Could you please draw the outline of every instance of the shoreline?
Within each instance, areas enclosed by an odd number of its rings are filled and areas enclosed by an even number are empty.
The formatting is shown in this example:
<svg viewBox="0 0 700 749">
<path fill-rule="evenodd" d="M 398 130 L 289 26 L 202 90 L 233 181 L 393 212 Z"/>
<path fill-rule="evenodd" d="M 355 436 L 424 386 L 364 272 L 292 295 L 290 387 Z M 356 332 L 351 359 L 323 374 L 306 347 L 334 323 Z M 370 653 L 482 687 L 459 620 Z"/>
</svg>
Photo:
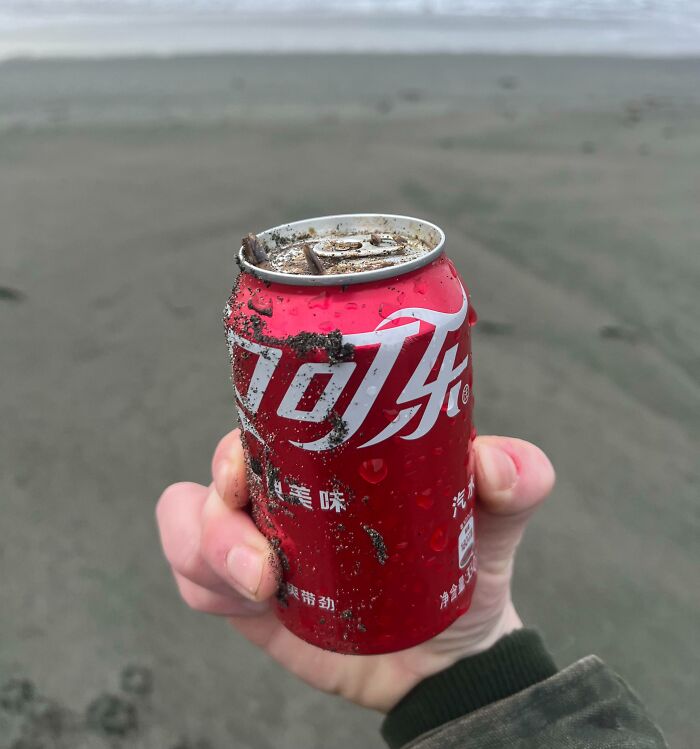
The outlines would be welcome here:
<svg viewBox="0 0 700 749">
<path fill-rule="evenodd" d="M 59 62 L 80 63 L 99 62 L 112 63 L 142 61 L 166 61 L 187 60 L 192 61 L 218 59 L 253 58 L 302 58 L 307 57 L 349 59 L 367 57 L 382 59 L 405 57 L 415 59 L 454 58 L 509 59 L 540 60 L 547 61 L 567 60 L 586 62 L 631 62 L 668 64 L 700 61 L 700 51 L 683 55 L 669 56 L 639 53 L 621 54 L 596 54 L 584 52 L 491 51 L 359 51 L 332 51 L 307 49 L 289 50 L 245 50 L 213 49 L 204 51 L 142 52 L 96 55 L 30 53 L 0 58 L 0 66 L 16 63 L 44 63 Z"/>
</svg>

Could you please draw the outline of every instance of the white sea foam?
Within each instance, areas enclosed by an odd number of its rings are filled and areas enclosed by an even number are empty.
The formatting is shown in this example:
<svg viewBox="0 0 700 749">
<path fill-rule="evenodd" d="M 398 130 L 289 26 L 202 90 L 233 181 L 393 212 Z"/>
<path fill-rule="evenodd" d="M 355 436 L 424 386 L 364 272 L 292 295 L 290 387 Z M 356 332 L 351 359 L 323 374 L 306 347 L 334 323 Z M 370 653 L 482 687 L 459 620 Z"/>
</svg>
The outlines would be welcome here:
<svg viewBox="0 0 700 749">
<path fill-rule="evenodd" d="M 277 51 L 415 52 L 419 51 L 560 53 L 680 56 L 700 54 L 700 4 L 694 0 L 483 0 L 30 0 L 0 0 L 0 55 L 114 55 L 123 54 L 234 51 L 254 52 Z"/>
</svg>

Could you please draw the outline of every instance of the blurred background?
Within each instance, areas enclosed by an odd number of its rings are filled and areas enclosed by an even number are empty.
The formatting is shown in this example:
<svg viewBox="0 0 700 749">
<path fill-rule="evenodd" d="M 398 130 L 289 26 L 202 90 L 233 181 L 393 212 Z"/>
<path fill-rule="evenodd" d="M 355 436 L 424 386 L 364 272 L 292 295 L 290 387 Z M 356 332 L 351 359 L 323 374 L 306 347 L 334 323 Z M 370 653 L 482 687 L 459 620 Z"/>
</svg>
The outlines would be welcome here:
<svg viewBox="0 0 700 749">
<path fill-rule="evenodd" d="M 560 477 L 554 496 L 535 520 L 521 548 L 513 595 L 526 623 L 541 629 L 561 666 L 594 651 L 631 682 L 674 747 L 697 745 L 700 644 L 698 426 L 700 422 L 700 8 L 690 0 L 539 0 L 265 0 L 0 0 L 0 748 L 23 749 L 147 747 L 154 749 L 381 747 L 378 717 L 300 685 L 218 622 L 181 605 L 159 550 L 152 510 L 164 485 L 182 479 L 208 483 L 210 452 L 235 422 L 220 312 L 236 275 L 233 257 L 241 235 L 286 221 L 328 213 L 373 211 L 413 214 L 441 224 L 480 315 L 474 345 L 478 428 L 534 440 L 550 454 Z"/>
</svg>

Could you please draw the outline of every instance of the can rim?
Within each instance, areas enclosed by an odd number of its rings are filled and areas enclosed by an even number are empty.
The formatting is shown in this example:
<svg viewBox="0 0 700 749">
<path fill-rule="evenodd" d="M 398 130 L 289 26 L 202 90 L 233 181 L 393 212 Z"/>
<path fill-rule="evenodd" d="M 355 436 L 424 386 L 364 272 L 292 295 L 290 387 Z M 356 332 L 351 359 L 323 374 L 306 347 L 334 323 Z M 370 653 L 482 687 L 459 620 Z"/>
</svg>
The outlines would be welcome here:
<svg viewBox="0 0 700 749">
<path fill-rule="evenodd" d="M 243 247 L 239 248 L 238 257 L 242 270 L 265 281 L 297 286 L 316 286 L 347 285 L 372 282 L 377 280 L 399 276 L 429 264 L 444 251 L 445 233 L 440 227 L 428 221 L 414 217 L 396 214 L 372 213 L 353 213 L 321 216 L 278 225 L 260 232 L 255 236 L 262 238 L 277 233 L 298 231 L 323 224 L 334 224 L 352 219 L 363 220 L 376 220 L 381 219 L 414 224 L 420 228 L 430 230 L 437 234 L 438 240 L 434 248 L 423 255 L 393 266 L 345 274 L 312 275 L 308 274 L 290 274 L 258 267 L 248 262 L 243 253 Z"/>
</svg>

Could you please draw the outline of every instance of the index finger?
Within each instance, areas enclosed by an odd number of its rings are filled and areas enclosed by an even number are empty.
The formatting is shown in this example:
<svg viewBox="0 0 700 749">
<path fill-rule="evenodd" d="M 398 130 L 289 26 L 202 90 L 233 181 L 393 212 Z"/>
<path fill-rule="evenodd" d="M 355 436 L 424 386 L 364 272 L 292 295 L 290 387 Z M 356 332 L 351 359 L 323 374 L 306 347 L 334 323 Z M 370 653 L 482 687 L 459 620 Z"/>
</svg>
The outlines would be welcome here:
<svg viewBox="0 0 700 749">
<path fill-rule="evenodd" d="M 217 446 L 212 461 L 212 478 L 218 494 L 224 504 L 231 508 L 240 508 L 246 505 L 248 501 L 248 494 L 245 471 L 245 460 L 241 438 L 240 430 L 236 429 L 224 436 Z"/>
</svg>

